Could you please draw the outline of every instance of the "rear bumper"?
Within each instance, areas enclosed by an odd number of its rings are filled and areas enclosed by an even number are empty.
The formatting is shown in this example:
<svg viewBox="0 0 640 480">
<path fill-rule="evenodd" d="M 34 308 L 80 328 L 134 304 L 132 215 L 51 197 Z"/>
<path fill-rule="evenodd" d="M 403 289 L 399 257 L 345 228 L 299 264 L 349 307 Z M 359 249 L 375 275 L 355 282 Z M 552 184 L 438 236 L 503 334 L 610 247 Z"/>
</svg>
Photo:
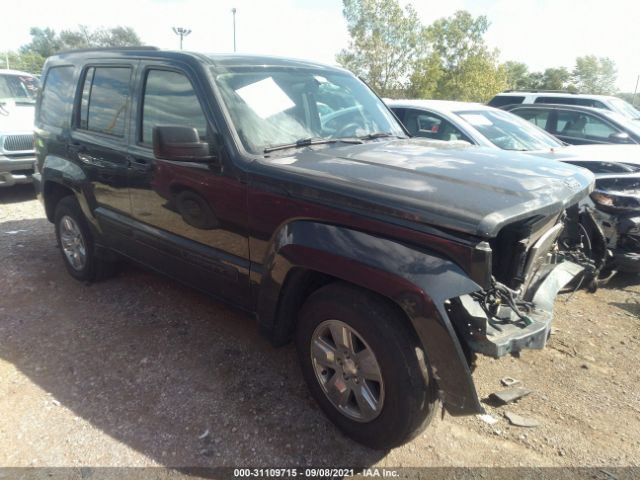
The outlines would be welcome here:
<svg viewBox="0 0 640 480">
<path fill-rule="evenodd" d="M 0 187 L 8 187 L 19 184 L 31 183 L 34 170 L 35 157 L 29 157 L 11 158 L 0 156 Z"/>
<path fill-rule="evenodd" d="M 506 306 L 499 313 L 499 318 L 489 319 L 479 303 L 469 295 L 465 295 L 459 298 L 463 312 L 461 317 L 466 324 L 465 330 L 460 329 L 470 349 L 475 352 L 496 358 L 525 349 L 541 349 L 545 346 L 550 333 L 553 316 L 554 302 L 558 292 L 577 275 L 582 271 L 583 267 L 573 263 L 565 261 L 555 266 L 538 285 L 532 298 L 533 310 L 526 315 L 526 321 L 519 318 Z"/>
</svg>

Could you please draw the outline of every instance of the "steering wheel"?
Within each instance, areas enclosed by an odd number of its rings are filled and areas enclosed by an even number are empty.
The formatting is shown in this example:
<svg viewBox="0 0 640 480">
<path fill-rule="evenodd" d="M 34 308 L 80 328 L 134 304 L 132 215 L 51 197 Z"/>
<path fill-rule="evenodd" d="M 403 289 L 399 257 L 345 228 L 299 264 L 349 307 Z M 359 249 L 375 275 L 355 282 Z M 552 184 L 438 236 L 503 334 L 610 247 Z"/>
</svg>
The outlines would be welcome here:
<svg viewBox="0 0 640 480">
<path fill-rule="evenodd" d="M 361 124 L 355 122 L 351 122 L 340 128 L 341 129 L 332 136 L 335 138 L 355 136 L 357 129 L 363 128 Z"/>
</svg>

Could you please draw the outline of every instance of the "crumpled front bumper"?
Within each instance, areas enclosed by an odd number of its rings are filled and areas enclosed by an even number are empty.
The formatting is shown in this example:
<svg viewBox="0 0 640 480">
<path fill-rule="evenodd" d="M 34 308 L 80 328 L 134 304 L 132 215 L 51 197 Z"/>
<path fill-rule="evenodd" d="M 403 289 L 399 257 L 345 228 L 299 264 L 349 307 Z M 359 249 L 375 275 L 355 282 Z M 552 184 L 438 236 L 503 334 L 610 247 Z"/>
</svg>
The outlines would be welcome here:
<svg viewBox="0 0 640 480">
<path fill-rule="evenodd" d="M 583 267 L 571 262 L 565 261 L 554 267 L 538 285 L 531 299 L 534 309 L 527 314 L 528 323 L 514 316 L 508 321 L 498 321 L 488 318 L 486 313 L 470 295 L 464 295 L 459 298 L 458 319 L 458 331 L 464 338 L 470 349 L 474 352 L 497 358 L 510 353 L 515 353 L 525 349 L 541 349 L 545 346 L 550 333 L 553 316 L 554 302 L 559 291 L 582 271 Z M 460 328 L 461 319 L 465 323 L 464 328 Z"/>
</svg>

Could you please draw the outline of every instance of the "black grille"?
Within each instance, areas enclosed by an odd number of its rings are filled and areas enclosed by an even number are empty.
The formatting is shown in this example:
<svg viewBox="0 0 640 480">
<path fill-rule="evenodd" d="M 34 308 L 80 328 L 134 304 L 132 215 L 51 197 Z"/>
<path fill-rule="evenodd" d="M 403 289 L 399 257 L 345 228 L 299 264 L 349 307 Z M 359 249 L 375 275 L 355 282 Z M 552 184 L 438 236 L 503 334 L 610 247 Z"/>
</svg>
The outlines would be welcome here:
<svg viewBox="0 0 640 480">
<path fill-rule="evenodd" d="M 10 135 L 5 137 L 4 140 L 3 147 L 4 151 L 19 151 L 34 150 L 34 138 L 32 134 L 27 134 L 25 135 Z"/>
</svg>

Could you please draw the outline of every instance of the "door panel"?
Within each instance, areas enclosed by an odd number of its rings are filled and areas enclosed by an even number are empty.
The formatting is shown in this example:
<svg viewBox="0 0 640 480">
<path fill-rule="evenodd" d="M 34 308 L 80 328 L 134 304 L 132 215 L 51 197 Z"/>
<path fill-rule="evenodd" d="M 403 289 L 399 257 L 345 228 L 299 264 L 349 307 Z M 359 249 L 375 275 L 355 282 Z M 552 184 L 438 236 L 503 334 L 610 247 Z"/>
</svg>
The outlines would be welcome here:
<svg viewBox="0 0 640 480">
<path fill-rule="evenodd" d="M 135 64 L 99 64 L 90 66 L 83 71 L 80 104 L 75 119 L 68 146 L 69 155 L 83 165 L 83 169 L 88 177 L 94 203 L 93 208 L 101 207 L 128 214 L 131 210 L 128 188 L 127 124 L 131 101 L 131 81 Z"/>
<path fill-rule="evenodd" d="M 168 241 L 175 246 L 165 251 L 168 256 L 162 267 L 171 275 L 215 295 L 242 305 L 248 301 L 248 252 L 246 184 L 240 172 L 228 165 L 224 154 L 216 145 L 218 136 L 212 119 L 207 118 L 201 106 L 203 93 L 198 94 L 187 72 L 171 70 L 151 64 L 147 66 L 140 75 L 138 92 L 145 92 L 138 100 L 139 119 L 134 134 L 136 139 L 129 148 L 129 187 L 133 219 L 151 228 L 144 236 L 139 231 L 138 243 L 146 245 L 150 249 L 140 251 L 138 255 L 151 256 L 152 237 L 163 231 L 163 242 Z M 152 128 L 157 125 L 172 125 L 191 126 L 197 129 L 202 140 L 209 143 L 217 158 L 213 163 L 174 161 L 155 158 L 152 147 Z"/>
</svg>

